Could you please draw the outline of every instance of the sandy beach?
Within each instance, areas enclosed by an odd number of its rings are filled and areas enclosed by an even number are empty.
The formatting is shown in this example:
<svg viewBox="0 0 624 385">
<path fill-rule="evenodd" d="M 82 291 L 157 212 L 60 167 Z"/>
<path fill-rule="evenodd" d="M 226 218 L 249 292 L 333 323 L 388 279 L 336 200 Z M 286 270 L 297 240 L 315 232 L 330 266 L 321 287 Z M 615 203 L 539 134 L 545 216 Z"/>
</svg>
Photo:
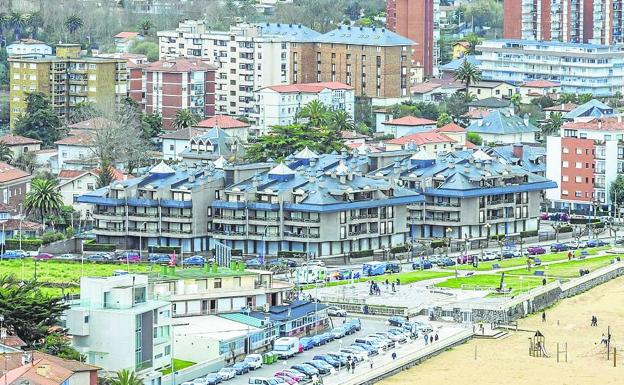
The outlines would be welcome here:
<svg viewBox="0 0 624 385">
<path fill-rule="evenodd" d="M 624 277 L 621 277 L 580 295 L 563 301 L 556 306 L 546 311 L 546 322 L 542 322 L 541 313 L 519 321 L 519 327 L 524 329 L 539 330 L 544 334 L 546 350 L 550 358 L 529 357 L 529 338 L 534 334 L 527 332 L 512 332 L 509 337 L 499 340 L 475 340 L 444 353 L 412 369 L 381 382 L 382 385 L 426 384 L 430 385 L 443 384 L 515 385 L 542 384 L 555 385 L 624 384 Z M 607 326 L 611 326 L 612 346 L 617 348 L 617 367 L 613 367 L 613 360 L 607 361 L 606 349 L 600 342 L 603 333 L 607 333 Z M 567 342 L 568 350 L 568 361 L 556 363 L 557 342 L 562 345 Z M 598 327 L 590 327 L 592 314 L 598 316 Z"/>
</svg>

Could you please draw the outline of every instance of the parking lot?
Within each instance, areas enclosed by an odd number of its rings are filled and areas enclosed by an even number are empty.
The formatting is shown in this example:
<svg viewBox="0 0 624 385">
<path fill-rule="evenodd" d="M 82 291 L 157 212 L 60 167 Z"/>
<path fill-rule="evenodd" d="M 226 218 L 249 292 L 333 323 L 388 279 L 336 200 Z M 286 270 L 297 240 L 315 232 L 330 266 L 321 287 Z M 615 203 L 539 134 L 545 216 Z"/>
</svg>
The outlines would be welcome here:
<svg viewBox="0 0 624 385">
<path fill-rule="evenodd" d="M 347 347 L 354 342 L 356 338 L 361 338 L 373 333 L 388 330 L 387 318 L 361 318 L 362 330 L 353 334 L 303 352 L 288 360 L 280 360 L 276 363 L 271 365 L 264 365 L 260 368 L 243 375 L 238 375 L 233 379 L 227 381 L 228 384 L 235 385 L 239 385 L 248 384 L 251 377 L 272 377 L 275 372 L 279 370 L 291 367 L 293 365 L 312 360 L 315 355 L 339 351 L 341 347 Z M 392 352 L 402 355 L 424 346 L 425 344 L 423 336 L 419 336 L 417 340 L 397 345 L 394 349 L 390 349 L 377 356 L 373 356 L 373 360 L 376 367 L 392 360 Z M 433 322 L 428 322 L 425 317 L 417 317 L 412 320 L 425 321 L 431 324 L 434 330 L 433 335 L 438 334 L 439 338 L 444 338 L 455 333 L 462 328 L 454 324 L 445 324 Z M 348 376 L 352 374 L 343 368 L 336 373 L 324 376 L 323 381 L 325 384 L 330 383 L 340 384 Z M 359 362 L 356 368 L 356 373 L 360 373 L 364 370 L 369 369 L 370 365 L 369 361 Z M 343 318 L 337 317 L 332 317 L 332 322 L 334 326 L 338 326 L 342 325 Z"/>
</svg>

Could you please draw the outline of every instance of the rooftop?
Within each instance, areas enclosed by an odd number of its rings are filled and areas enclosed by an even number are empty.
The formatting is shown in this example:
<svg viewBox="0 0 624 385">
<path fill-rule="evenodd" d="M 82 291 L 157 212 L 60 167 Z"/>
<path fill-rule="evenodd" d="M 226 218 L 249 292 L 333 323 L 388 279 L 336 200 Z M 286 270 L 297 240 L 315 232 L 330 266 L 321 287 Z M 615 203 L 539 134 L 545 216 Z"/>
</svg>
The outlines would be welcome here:
<svg viewBox="0 0 624 385">
<path fill-rule="evenodd" d="M 603 131 L 607 132 L 614 131 L 620 132 L 624 131 L 624 119 L 620 116 L 616 117 L 605 117 L 593 118 L 589 120 L 584 120 L 572 122 L 567 122 L 561 127 L 564 129 L 577 129 L 593 131 Z"/>
<path fill-rule="evenodd" d="M 322 34 L 300 24 L 270 23 L 256 24 L 261 30 L 264 35 L 269 35 L 281 37 L 285 40 L 291 42 L 313 42 Z"/>
<path fill-rule="evenodd" d="M 533 80 L 522 84 L 522 87 L 543 88 L 559 87 L 561 84 L 557 82 L 554 82 L 546 80 Z"/>
<path fill-rule="evenodd" d="M 186 140 L 190 140 L 193 137 L 204 134 L 208 130 L 201 128 L 183 128 L 175 131 L 171 131 L 161 135 L 160 137 L 163 139 Z"/>
<path fill-rule="evenodd" d="M 440 143 L 453 143 L 457 141 L 441 133 L 433 132 L 422 132 L 408 135 L 398 138 L 386 141 L 386 143 L 393 144 L 401 145 L 410 144 L 422 145 Z"/>
<path fill-rule="evenodd" d="M 72 130 L 81 130 L 92 131 L 101 129 L 106 128 L 112 125 L 118 124 L 108 119 L 101 117 L 96 117 L 71 124 L 66 127 Z"/>
<path fill-rule="evenodd" d="M 146 71 L 161 72 L 185 72 L 204 71 L 215 70 L 216 67 L 201 60 L 197 59 L 177 58 L 178 59 L 163 60 L 152 63 L 146 67 Z"/>
<path fill-rule="evenodd" d="M 114 38 L 121 39 L 130 39 L 135 38 L 140 35 L 138 34 L 140 33 L 136 32 L 122 31 L 124 32 L 120 32 L 113 36 Z"/>
<path fill-rule="evenodd" d="M 449 123 L 445 125 L 434 129 L 433 132 L 445 133 L 454 132 L 460 133 L 461 132 L 466 132 L 466 129 L 460 126 L 455 123 Z"/>
<path fill-rule="evenodd" d="M 441 71 L 452 72 L 456 70 L 463 65 L 464 61 L 468 61 L 471 64 L 478 66 L 482 63 L 475 55 L 467 55 L 463 57 L 453 60 L 450 62 L 439 67 Z"/>
<path fill-rule="evenodd" d="M 30 174 L 5 162 L 0 162 L 0 183 L 5 182 L 9 182 L 25 178 L 30 176 Z"/>
<path fill-rule="evenodd" d="M 553 106 L 544 108 L 543 110 L 546 111 L 565 112 L 569 112 L 576 108 L 577 106 L 576 104 L 572 103 L 564 103 L 560 104 L 557 104 Z"/>
<path fill-rule="evenodd" d="M 38 359 L 29 364 L 24 365 L 12 370 L 8 371 L 4 376 L 0 377 L 0 382 L 4 384 L 24 384 L 22 383 L 33 385 L 60 385 L 64 383 L 72 376 L 73 372 L 47 359 Z"/>
<path fill-rule="evenodd" d="M 422 94 L 430 92 L 438 88 L 442 87 L 442 84 L 438 83 L 428 82 L 424 82 L 422 83 L 418 83 L 411 87 L 411 90 L 412 94 Z"/>
<path fill-rule="evenodd" d="M 412 40 L 403 37 L 385 28 L 367 27 L 361 27 L 339 26 L 339 27 L 317 38 L 315 42 L 324 43 L 333 43 L 354 45 L 375 46 L 411 46 L 415 44 Z"/>
<path fill-rule="evenodd" d="M 236 119 L 230 116 L 226 115 L 218 115 L 201 121 L 194 125 L 194 127 L 207 128 L 205 129 L 218 127 L 222 129 L 245 128 L 250 127 L 250 124 Z"/>
<path fill-rule="evenodd" d="M 565 119 L 573 119 L 581 117 L 599 117 L 607 115 L 613 115 L 614 113 L 613 108 L 602 102 L 596 99 L 592 99 L 586 103 L 578 106 L 571 111 L 565 114 Z"/>
<path fill-rule="evenodd" d="M 353 87 L 343 83 L 337 82 L 321 82 L 317 83 L 311 83 L 295 84 L 279 85 L 264 87 L 279 93 L 316 93 L 320 92 L 325 89 L 338 90 L 352 90 Z"/>
<path fill-rule="evenodd" d="M 255 270 L 243 270 L 245 271 L 235 270 L 224 267 L 218 267 L 216 273 L 209 269 L 209 265 L 207 265 L 203 268 L 196 268 L 188 269 L 177 268 L 172 271 L 167 270 L 166 275 L 161 272 L 155 273 L 149 273 L 148 277 L 150 281 L 166 281 L 190 279 L 215 278 L 235 276 L 256 275 L 261 271 Z M 263 272 L 267 274 L 271 272 Z"/>
<path fill-rule="evenodd" d="M 250 325 L 231 320 L 227 318 L 214 315 L 206 315 L 199 317 L 176 317 L 173 321 L 173 326 L 174 336 L 193 336 L 199 340 L 205 339 L 221 341 L 226 341 L 242 337 L 252 333 L 261 331 L 261 329 Z"/>
<path fill-rule="evenodd" d="M 403 117 L 384 122 L 381 124 L 388 125 L 413 126 L 417 126 L 428 125 L 436 124 L 436 122 L 428 119 L 411 116 L 405 116 Z"/>
<path fill-rule="evenodd" d="M 474 121 L 467 129 L 468 132 L 473 132 L 487 134 L 497 134 L 502 135 L 509 134 L 524 133 L 537 132 L 540 130 L 529 122 L 528 118 L 524 118 L 514 115 L 505 114 L 499 111 L 493 111 L 478 121 Z"/>
<path fill-rule="evenodd" d="M 264 319 L 268 318 L 272 321 L 287 321 L 297 319 L 309 314 L 313 313 L 317 310 L 324 310 L 327 306 L 319 303 L 297 300 L 288 305 L 276 306 L 271 306 L 268 312 L 262 312 L 256 311 L 250 313 L 250 316 L 260 319 Z"/>
<path fill-rule="evenodd" d="M 6 134 L 2 136 L 0 136 L 0 142 L 4 142 L 6 144 L 10 146 L 20 145 L 33 144 L 39 144 L 43 142 L 41 140 L 33 139 L 22 136 L 10 134 Z"/>
<path fill-rule="evenodd" d="M 510 107 L 511 103 L 509 100 L 492 97 L 487 97 L 489 98 L 480 99 L 469 102 L 468 105 L 470 107 L 491 108 L 493 109 Z"/>
<path fill-rule="evenodd" d="M 89 132 L 79 132 L 74 135 L 70 135 L 54 143 L 57 145 L 80 146 L 91 146 L 94 144 L 95 138 L 94 134 Z"/>
</svg>

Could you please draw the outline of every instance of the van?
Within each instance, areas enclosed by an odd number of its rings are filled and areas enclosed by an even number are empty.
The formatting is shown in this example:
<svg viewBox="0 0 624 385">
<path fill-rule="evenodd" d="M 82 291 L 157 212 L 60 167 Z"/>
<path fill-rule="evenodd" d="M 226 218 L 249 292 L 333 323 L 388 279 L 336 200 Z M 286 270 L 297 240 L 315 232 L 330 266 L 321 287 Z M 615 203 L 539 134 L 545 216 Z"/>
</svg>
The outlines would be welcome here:
<svg viewBox="0 0 624 385">
<path fill-rule="evenodd" d="M 275 379 L 267 377 L 250 377 L 248 381 L 248 384 L 259 385 L 278 385 L 278 383 Z"/>
<path fill-rule="evenodd" d="M 262 356 L 259 354 L 250 354 L 245 357 L 244 362 L 248 364 L 252 370 L 254 370 L 262 367 Z"/>
<path fill-rule="evenodd" d="M 277 354 L 279 359 L 286 359 L 291 357 L 298 353 L 299 353 L 299 338 L 295 337 L 283 337 L 275 340 L 273 348 L 273 352 Z"/>
</svg>

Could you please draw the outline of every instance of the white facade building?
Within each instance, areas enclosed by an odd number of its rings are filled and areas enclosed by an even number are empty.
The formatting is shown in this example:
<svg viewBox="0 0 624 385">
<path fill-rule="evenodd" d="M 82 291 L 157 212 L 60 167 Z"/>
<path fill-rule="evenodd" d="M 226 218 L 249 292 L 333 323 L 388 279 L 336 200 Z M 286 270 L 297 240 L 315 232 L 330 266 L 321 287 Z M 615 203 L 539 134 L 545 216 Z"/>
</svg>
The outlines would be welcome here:
<svg viewBox="0 0 624 385">
<path fill-rule="evenodd" d="M 6 47 L 9 56 L 28 55 L 33 54 L 48 55 L 52 55 L 52 47 L 40 41 L 32 39 L 21 39 L 14 42 Z"/>
<path fill-rule="evenodd" d="M 624 47 L 616 46 L 521 40 L 492 40 L 483 42 L 477 49 L 483 53 L 479 57 L 483 80 L 493 80 L 510 82 L 518 84 L 534 80 L 545 80 L 561 83 L 561 92 L 577 94 L 590 93 L 597 97 L 608 97 L 622 91 L 624 86 Z"/>
<path fill-rule="evenodd" d="M 297 114 L 304 106 L 313 101 L 317 100 L 329 108 L 335 110 L 345 110 L 353 120 L 354 116 L 355 92 L 354 88 L 346 84 L 337 82 L 327 82 L 323 83 L 317 83 L 282 85 L 276 85 L 260 89 L 255 93 L 256 107 L 252 116 L 255 120 L 259 136 L 266 133 L 270 127 L 277 125 L 286 125 L 294 122 Z"/>
<path fill-rule="evenodd" d="M 171 306 L 169 302 L 148 300 L 147 285 L 147 275 L 123 275 L 111 277 L 85 277 L 81 279 L 80 300 L 72 304 L 65 316 L 68 333 L 72 338 L 72 344 L 80 353 L 85 355 L 87 363 L 101 367 L 107 371 L 118 371 L 124 369 L 134 370 L 140 376 L 160 369 L 168 365 L 171 361 Z"/>
</svg>

